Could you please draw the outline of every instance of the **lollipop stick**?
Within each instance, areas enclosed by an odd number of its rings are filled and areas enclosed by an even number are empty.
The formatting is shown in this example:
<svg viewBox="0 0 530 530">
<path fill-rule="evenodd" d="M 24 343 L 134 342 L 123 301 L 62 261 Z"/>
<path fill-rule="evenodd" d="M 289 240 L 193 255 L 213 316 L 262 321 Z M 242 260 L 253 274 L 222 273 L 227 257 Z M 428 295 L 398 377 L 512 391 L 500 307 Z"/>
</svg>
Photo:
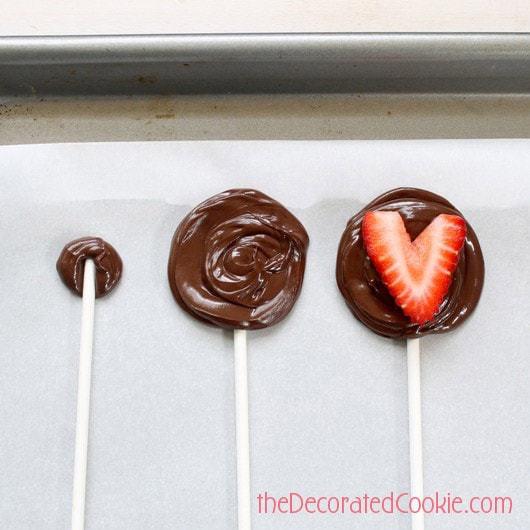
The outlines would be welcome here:
<svg viewBox="0 0 530 530">
<path fill-rule="evenodd" d="M 247 334 L 245 330 L 234 330 L 235 376 L 236 427 L 237 457 L 237 479 L 238 501 L 238 530 L 251 530 L 251 502 L 250 479 L 250 454 L 249 431 L 248 390 L 247 345 Z"/>
<path fill-rule="evenodd" d="M 87 259 L 84 265 L 81 332 L 78 386 L 74 473 L 72 509 L 72 530 L 83 530 L 84 526 L 87 458 L 89 421 L 90 393 L 91 369 L 93 341 L 95 296 L 95 266 L 93 260 Z"/>
<path fill-rule="evenodd" d="M 410 461 L 410 483 L 411 487 L 410 496 L 419 498 L 423 502 L 423 470 L 422 437 L 421 400 L 420 355 L 420 339 L 407 339 L 407 348 L 408 384 Z M 424 530 L 424 515 L 422 510 L 417 513 L 411 513 L 411 526 L 412 530 Z"/>
</svg>

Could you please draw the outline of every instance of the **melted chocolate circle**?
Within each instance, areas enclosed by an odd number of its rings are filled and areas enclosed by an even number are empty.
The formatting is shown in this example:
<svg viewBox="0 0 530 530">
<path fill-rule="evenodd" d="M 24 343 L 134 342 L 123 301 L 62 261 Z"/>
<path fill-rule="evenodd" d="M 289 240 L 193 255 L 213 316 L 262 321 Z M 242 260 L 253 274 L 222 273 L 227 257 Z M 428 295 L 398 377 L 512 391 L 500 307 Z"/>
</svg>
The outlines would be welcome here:
<svg viewBox="0 0 530 530">
<path fill-rule="evenodd" d="M 414 188 L 397 188 L 382 195 L 370 203 L 349 221 L 340 241 L 337 258 L 336 275 L 338 286 L 353 314 L 363 323 L 377 334 L 391 338 L 417 338 L 426 334 L 447 332 L 459 325 L 472 313 L 479 301 L 484 281 L 484 261 L 477 237 L 470 225 L 466 222 L 467 234 L 450 288 L 434 320 L 421 326 L 412 322 L 395 303 L 372 264 L 364 247 L 361 228 L 363 217 L 367 211 L 398 211 L 401 215 L 412 239 L 416 238 L 430 223 L 436 216 L 442 213 L 463 216 L 452 204 L 442 197 L 428 191 Z"/>
<path fill-rule="evenodd" d="M 122 267 L 122 261 L 116 250 L 109 243 L 98 237 L 84 237 L 69 242 L 61 252 L 56 265 L 57 270 L 61 279 L 66 286 L 78 295 L 82 296 L 83 288 L 84 262 L 89 258 L 94 260 L 96 272 L 96 298 L 106 295 L 113 289 L 121 277 Z"/>
<path fill-rule="evenodd" d="M 216 195 L 201 203 L 184 218 L 176 230 L 172 241 L 168 266 L 169 283 L 175 299 L 184 310 L 201 321 L 230 329 L 257 329 L 269 326 L 284 318 L 293 306 L 299 294 L 305 269 L 305 259 L 309 238 L 302 224 L 286 209 L 276 201 L 258 191 L 249 189 L 233 189 Z"/>
</svg>

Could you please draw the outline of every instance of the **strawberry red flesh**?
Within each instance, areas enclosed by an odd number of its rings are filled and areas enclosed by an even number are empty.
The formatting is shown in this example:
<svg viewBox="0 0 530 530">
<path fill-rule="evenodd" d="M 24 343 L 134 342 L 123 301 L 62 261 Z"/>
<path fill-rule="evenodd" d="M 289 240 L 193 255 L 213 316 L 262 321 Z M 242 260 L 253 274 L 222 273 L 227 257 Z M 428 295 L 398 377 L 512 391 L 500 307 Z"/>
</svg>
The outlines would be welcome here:
<svg viewBox="0 0 530 530">
<path fill-rule="evenodd" d="M 397 211 L 375 211 L 366 213 L 362 225 L 362 235 L 368 256 L 395 302 L 413 322 L 422 325 L 434 319 L 449 289 L 466 235 L 466 223 L 460 216 L 443 214 L 437 216 L 413 242 L 400 215 Z"/>
</svg>

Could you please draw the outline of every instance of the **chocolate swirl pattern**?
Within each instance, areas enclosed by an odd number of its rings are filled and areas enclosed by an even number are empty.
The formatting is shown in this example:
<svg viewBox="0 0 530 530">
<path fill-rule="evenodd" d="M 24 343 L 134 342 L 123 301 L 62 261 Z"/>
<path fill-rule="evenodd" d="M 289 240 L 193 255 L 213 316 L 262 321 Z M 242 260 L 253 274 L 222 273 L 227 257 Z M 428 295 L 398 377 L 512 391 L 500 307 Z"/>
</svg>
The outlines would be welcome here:
<svg viewBox="0 0 530 530">
<path fill-rule="evenodd" d="M 284 318 L 293 306 L 299 294 L 304 274 L 306 250 L 309 243 L 309 238 L 302 224 L 278 202 L 256 190 L 246 189 L 236 189 L 223 192 L 201 203 L 184 218 L 176 230 L 172 241 L 168 266 L 169 283 L 175 299 L 185 311 L 204 322 L 231 329 L 257 329 L 269 326 Z"/>
<path fill-rule="evenodd" d="M 69 242 L 61 252 L 56 265 L 57 270 L 61 279 L 66 286 L 82 297 L 83 285 L 84 261 L 89 258 L 94 260 L 96 272 L 96 298 L 104 296 L 114 288 L 121 277 L 122 269 L 122 261 L 114 247 L 99 237 L 85 237 Z"/>
<path fill-rule="evenodd" d="M 467 221 L 467 234 L 457 267 L 449 290 L 434 321 L 428 322 L 422 326 L 413 323 L 394 302 L 367 255 L 363 244 L 361 228 L 363 217 L 367 211 L 398 211 L 404 220 L 407 230 L 413 239 L 419 235 L 437 215 L 444 213 L 463 216 L 452 204 L 442 197 L 424 190 L 413 188 L 399 188 L 390 191 L 375 199 L 349 221 L 340 241 L 337 258 L 336 275 L 338 286 L 353 314 L 363 323 L 377 334 L 391 338 L 417 338 L 426 334 L 447 332 L 459 325 L 472 313 L 478 303 L 484 282 L 484 261 L 476 234 Z"/>
</svg>

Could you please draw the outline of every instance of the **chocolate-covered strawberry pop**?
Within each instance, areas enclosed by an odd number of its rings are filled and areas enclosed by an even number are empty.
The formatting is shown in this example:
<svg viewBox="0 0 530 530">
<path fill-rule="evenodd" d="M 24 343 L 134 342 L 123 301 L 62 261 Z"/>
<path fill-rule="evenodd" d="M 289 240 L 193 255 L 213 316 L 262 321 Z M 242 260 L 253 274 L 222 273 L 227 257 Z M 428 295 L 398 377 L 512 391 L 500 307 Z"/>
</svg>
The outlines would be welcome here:
<svg viewBox="0 0 530 530">
<path fill-rule="evenodd" d="M 398 188 L 381 195 L 350 219 L 340 241 L 337 258 L 336 277 L 339 288 L 354 315 L 372 331 L 388 338 L 407 338 L 408 403 L 409 407 L 410 480 L 410 496 L 423 500 L 423 474 L 420 365 L 420 337 L 426 334 L 446 332 L 461 324 L 474 310 L 479 300 L 484 280 L 484 263 L 479 243 L 474 231 L 458 210 L 444 198 L 424 190 L 412 188 Z M 411 514 L 411 530 L 424 530 L 424 513 L 420 510 Z"/>
<path fill-rule="evenodd" d="M 339 288 L 354 315 L 374 332 L 390 338 L 409 338 L 449 331 L 462 323 L 474 310 L 479 300 L 484 280 L 484 264 L 479 242 L 473 229 L 458 210 L 444 198 L 428 191 L 412 188 L 398 188 L 381 195 L 350 219 L 340 241 L 337 258 L 336 277 Z"/>
</svg>

